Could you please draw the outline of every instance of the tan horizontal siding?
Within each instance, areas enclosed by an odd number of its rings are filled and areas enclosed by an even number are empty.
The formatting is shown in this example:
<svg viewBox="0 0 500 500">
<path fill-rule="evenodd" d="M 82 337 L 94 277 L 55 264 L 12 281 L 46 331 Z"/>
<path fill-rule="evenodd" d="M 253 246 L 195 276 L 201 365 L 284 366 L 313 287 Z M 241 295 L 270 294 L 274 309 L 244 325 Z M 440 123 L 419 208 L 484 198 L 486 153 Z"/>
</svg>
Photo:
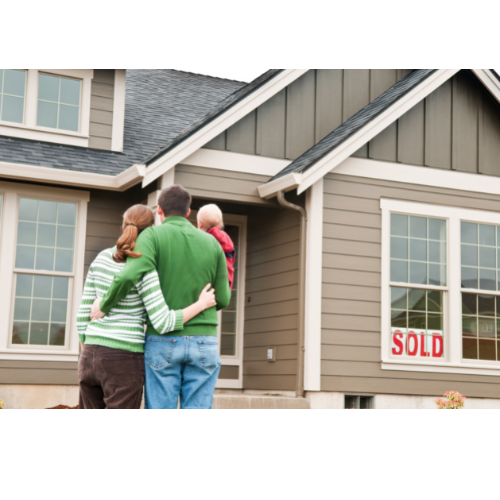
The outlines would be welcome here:
<svg viewBox="0 0 500 500">
<path fill-rule="evenodd" d="M 3 384 L 33 384 L 74 385 L 78 384 L 77 366 L 77 362 L 55 362 L 21 361 L 0 361 L 0 379 Z"/>
<path fill-rule="evenodd" d="M 500 377 L 381 370 L 381 273 L 381 221 L 380 198 L 388 198 L 484 210 L 500 211 L 500 196 L 452 190 L 444 187 L 431 187 L 371 179 L 364 179 L 331 173 L 326 176 L 324 184 L 324 217 L 322 311 L 322 342 L 321 389 L 327 391 L 424 395 L 437 396 L 448 390 L 457 390 L 467 396 L 500 398 Z"/>
</svg>

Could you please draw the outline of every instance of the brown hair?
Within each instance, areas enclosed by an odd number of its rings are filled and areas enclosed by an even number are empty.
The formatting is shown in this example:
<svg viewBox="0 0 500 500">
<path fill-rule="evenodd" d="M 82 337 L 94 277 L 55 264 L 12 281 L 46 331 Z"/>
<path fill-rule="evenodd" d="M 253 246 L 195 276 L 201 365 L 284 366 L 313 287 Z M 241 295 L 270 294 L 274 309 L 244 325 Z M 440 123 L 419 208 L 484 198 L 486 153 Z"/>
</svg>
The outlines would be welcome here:
<svg viewBox="0 0 500 500">
<path fill-rule="evenodd" d="M 162 190 L 158 199 L 158 204 L 161 208 L 165 216 L 165 217 L 172 216 L 179 216 L 186 217 L 191 204 L 191 195 L 185 188 L 180 185 L 172 185 Z"/>
<path fill-rule="evenodd" d="M 113 260 L 118 263 L 124 263 L 127 257 L 139 258 L 141 253 L 133 251 L 138 236 L 142 230 L 154 225 L 154 213 L 150 208 L 144 205 L 138 204 L 131 207 L 124 213 L 123 220 L 123 232 L 117 242 L 117 249 L 113 256 Z"/>
</svg>

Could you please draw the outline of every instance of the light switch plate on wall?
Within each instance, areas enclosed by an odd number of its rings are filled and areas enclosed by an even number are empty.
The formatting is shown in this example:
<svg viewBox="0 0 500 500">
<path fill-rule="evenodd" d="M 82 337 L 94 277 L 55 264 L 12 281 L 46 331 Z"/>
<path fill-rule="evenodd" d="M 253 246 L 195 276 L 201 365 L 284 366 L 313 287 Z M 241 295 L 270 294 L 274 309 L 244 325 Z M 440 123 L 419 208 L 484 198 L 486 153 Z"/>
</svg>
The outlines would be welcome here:
<svg viewBox="0 0 500 500">
<path fill-rule="evenodd" d="M 276 361 L 276 347 L 274 346 L 267 348 L 267 360 L 272 362 Z"/>
</svg>

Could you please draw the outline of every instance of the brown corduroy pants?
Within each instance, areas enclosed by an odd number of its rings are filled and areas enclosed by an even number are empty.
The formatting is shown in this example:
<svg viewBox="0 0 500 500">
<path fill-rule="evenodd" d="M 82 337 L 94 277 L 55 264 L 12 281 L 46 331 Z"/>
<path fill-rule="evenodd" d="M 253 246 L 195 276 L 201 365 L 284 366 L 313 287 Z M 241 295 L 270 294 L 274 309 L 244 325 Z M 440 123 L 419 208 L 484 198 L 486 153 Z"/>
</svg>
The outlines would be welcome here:
<svg viewBox="0 0 500 500">
<path fill-rule="evenodd" d="M 91 345 L 85 345 L 80 356 L 78 371 L 80 391 L 79 405 L 80 409 L 140 409 L 145 376 L 144 354 L 101 346 Z"/>
</svg>

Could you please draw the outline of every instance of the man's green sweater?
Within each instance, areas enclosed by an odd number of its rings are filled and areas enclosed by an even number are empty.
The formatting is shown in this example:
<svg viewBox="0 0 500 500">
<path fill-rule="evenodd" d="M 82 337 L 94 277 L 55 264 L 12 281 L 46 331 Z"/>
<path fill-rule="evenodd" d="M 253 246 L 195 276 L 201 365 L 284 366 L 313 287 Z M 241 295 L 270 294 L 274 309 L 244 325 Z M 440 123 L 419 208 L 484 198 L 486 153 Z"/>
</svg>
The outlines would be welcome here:
<svg viewBox="0 0 500 500">
<path fill-rule="evenodd" d="M 125 298 L 131 289 L 142 277 L 146 272 L 156 269 L 159 275 L 160 285 L 168 307 L 173 310 L 184 309 L 198 300 L 200 292 L 209 282 L 215 290 L 217 306 L 205 310 L 186 323 L 183 330 L 172 332 L 168 335 L 190 336 L 197 335 L 217 336 L 217 310 L 227 307 L 230 300 L 230 291 L 225 257 L 220 245 L 214 237 L 197 229 L 185 217 L 171 216 L 165 219 L 161 225 L 146 229 L 139 235 L 135 249 L 143 255 L 138 258 L 128 258 L 126 264 L 120 274 L 115 276 L 108 291 L 103 297 L 100 304 L 101 311 L 107 313 L 121 300 Z M 147 319 L 147 335 L 160 335 Z"/>
</svg>

